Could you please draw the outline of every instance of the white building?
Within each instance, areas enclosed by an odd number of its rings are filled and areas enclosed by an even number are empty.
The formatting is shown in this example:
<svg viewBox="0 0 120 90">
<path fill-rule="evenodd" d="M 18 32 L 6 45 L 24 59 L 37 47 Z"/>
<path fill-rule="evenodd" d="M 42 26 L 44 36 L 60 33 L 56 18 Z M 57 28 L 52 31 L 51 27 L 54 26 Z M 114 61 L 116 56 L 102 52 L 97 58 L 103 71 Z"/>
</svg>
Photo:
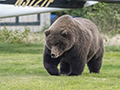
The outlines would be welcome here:
<svg viewBox="0 0 120 90">
<path fill-rule="evenodd" d="M 39 14 L 29 15 L 24 16 L 12 17 L 8 18 L 4 18 L 0 19 L 0 30 L 4 28 L 5 25 L 7 29 L 10 30 L 14 30 L 18 29 L 23 31 L 25 27 L 26 26 L 30 28 L 31 32 L 36 32 L 40 31 L 46 27 L 50 26 L 50 22 L 51 24 L 50 19 L 50 13 L 43 13 Z"/>
</svg>

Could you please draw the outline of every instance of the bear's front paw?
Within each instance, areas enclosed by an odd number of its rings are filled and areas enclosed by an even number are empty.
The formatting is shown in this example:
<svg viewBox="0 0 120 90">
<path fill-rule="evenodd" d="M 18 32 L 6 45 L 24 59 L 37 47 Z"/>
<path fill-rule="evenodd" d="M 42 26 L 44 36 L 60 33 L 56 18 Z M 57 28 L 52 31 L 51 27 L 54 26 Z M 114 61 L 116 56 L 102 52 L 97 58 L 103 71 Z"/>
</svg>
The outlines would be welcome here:
<svg viewBox="0 0 120 90">
<path fill-rule="evenodd" d="M 59 76 L 61 75 L 58 73 L 53 73 L 48 72 L 50 75 Z"/>
<path fill-rule="evenodd" d="M 66 75 L 69 76 L 77 76 L 82 74 L 73 73 L 70 73 Z"/>
<path fill-rule="evenodd" d="M 47 72 L 51 75 L 59 76 L 60 74 L 58 70 L 57 69 L 53 69 L 53 70 Z"/>
<path fill-rule="evenodd" d="M 50 74 L 50 75 L 59 76 L 61 75 L 58 73 L 53 73 L 55 74 L 51 73 Z"/>
<path fill-rule="evenodd" d="M 60 74 L 66 74 L 67 76 L 67 72 L 61 71 L 60 70 Z"/>
</svg>

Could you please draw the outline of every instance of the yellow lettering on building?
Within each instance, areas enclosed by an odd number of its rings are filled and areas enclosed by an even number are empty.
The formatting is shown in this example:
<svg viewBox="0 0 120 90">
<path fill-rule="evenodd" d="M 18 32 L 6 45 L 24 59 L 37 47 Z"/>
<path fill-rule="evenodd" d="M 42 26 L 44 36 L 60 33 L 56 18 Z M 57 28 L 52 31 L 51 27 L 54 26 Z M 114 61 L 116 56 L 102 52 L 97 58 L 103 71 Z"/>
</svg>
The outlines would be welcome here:
<svg viewBox="0 0 120 90">
<path fill-rule="evenodd" d="M 50 3 L 53 3 L 55 1 L 53 0 L 49 0 L 45 7 L 48 7 Z"/>
<path fill-rule="evenodd" d="M 15 7 L 16 5 L 20 6 L 23 2 L 25 0 L 17 0 L 16 4 L 15 2 Z"/>
<path fill-rule="evenodd" d="M 29 5 L 29 7 L 33 4 L 36 0 L 33 0 Z"/>
<path fill-rule="evenodd" d="M 48 0 L 46 0 L 42 3 L 41 7 L 43 7 L 47 1 Z"/>
<path fill-rule="evenodd" d="M 24 7 L 28 5 L 30 2 L 30 0 L 25 0 L 28 2 L 23 2 L 22 6 Z"/>
<path fill-rule="evenodd" d="M 42 2 L 43 0 L 37 0 L 37 1 L 36 0 L 32 0 L 32 1 L 31 0 L 26 0 L 26 2 L 24 2 L 24 0 L 18 0 L 16 1 L 15 6 L 19 6 L 22 5 L 24 8 L 25 6 L 29 6 L 29 7 L 33 5 L 33 7 L 39 7 L 39 3 Z M 54 2 L 54 0 L 44 0 L 44 2 L 42 3 L 40 7 L 43 7 L 43 6 L 48 7 L 50 5 L 50 3 L 53 3 Z M 33 5 L 34 2 L 36 1 L 36 3 Z M 31 2 L 30 1 L 31 1 Z M 48 1 L 48 2 L 47 1 Z M 30 3 L 30 4 L 29 3 Z M 46 3 L 47 3 L 47 4 Z M 28 5 L 29 4 L 29 5 Z M 45 4 L 46 4 L 46 5 Z"/>
<path fill-rule="evenodd" d="M 39 5 L 38 4 L 43 0 L 41 0 L 37 1 L 34 5 L 34 7 L 39 7 Z"/>
</svg>

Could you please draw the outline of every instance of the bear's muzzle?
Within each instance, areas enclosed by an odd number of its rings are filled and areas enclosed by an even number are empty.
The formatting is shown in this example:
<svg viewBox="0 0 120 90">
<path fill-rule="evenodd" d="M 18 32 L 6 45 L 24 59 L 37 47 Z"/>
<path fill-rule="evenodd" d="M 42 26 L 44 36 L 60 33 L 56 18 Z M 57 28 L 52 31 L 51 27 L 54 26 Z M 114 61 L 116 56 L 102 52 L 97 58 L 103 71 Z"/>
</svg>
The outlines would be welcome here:
<svg viewBox="0 0 120 90">
<path fill-rule="evenodd" d="M 51 58 L 57 58 L 61 55 L 60 54 L 58 50 L 58 47 L 54 46 L 52 46 L 51 53 Z"/>
</svg>

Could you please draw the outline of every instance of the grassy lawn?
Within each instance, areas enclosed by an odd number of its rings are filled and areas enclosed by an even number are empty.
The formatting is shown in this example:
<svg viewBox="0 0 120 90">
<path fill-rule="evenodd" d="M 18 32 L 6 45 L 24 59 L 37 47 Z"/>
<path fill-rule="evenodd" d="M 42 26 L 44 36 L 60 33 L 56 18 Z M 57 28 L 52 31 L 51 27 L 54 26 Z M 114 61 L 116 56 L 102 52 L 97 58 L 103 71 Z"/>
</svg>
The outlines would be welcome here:
<svg viewBox="0 0 120 90">
<path fill-rule="evenodd" d="M 0 43 L 0 90 L 120 90 L 120 47 L 111 46 L 107 47 L 106 46 L 106 51 L 104 56 L 103 65 L 101 69 L 101 73 L 99 74 L 93 74 L 95 73 L 90 74 L 88 70 L 87 65 L 82 75 L 80 76 L 67 76 L 63 75 L 59 76 L 50 76 L 46 71 L 43 66 L 43 58 L 42 60 L 43 52 L 43 44 L 31 44 L 27 45 L 23 44 L 10 44 Z"/>
</svg>

